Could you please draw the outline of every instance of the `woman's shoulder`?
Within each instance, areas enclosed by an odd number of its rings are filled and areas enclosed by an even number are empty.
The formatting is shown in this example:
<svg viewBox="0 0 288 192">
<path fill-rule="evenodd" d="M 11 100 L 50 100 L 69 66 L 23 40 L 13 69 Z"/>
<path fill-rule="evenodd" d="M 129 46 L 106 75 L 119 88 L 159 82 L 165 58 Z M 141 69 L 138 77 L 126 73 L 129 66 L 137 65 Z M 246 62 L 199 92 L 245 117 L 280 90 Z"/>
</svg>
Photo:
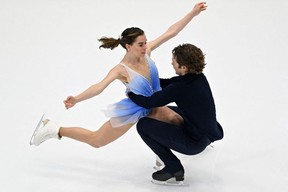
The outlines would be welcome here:
<svg viewBox="0 0 288 192">
<path fill-rule="evenodd" d="M 125 64 L 121 63 L 120 63 L 116 65 L 110 70 L 113 71 L 116 75 L 117 73 L 118 78 L 116 79 L 119 79 L 121 81 L 126 82 L 128 77 L 128 75 L 127 71 L 125 67 Z"/>
<path fill-rule="evenodd" d="M 115 76 L 113 77 L 118 79 L 119 77 L 121 78 L 122 76 L 126 76 L 124 75 L 125 71 L 124 67 L 120 64 L 118 64 L 116 65 L 110 69 L 107 75 L 110 76 Z"/>
</svg>

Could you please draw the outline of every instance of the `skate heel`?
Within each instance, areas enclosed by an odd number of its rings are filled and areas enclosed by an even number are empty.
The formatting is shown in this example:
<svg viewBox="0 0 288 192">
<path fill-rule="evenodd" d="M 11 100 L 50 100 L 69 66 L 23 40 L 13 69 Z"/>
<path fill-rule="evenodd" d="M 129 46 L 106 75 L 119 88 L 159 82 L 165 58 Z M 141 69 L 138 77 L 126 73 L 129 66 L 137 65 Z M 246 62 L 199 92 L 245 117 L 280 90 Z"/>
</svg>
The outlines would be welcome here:
<svg viewBox="0 0 288 192">
<path fill-rule="evenodd" d="M 184 175 L 183 171 L 178 171 L 180 172 L 176 172 L 174 175 L 176 181 L 184 181 Z"/>
<path fill-rule="evenodd" d="M 175 176 L 175 180 L 178 181 L 184 181 L 184 176 Z"/>
</svg>

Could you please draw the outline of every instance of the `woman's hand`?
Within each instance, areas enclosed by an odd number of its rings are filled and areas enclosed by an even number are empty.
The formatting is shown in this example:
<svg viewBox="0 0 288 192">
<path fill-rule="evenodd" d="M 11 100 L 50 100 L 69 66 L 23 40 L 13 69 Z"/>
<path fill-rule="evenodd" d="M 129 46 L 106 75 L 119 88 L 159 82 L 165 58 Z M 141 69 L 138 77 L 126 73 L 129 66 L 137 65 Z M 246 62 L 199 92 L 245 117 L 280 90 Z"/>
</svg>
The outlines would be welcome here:
<svg viewBox="0 0 288 192">
<path fill-rule="evenodd" d="M 63 102 L 65 105 L 66 109 L 72 108 L 77 102 L 75 97 L 71 96 L 68 96 L 66 100 L 63 101 Z"/>
<path fill-rule="evenodd" d="M 192 11 L 194 15 L 195 16 L 196 16 L 201 12 L 207 9 L 207 5 L 206 2 L 202 2 L 197 4 L 196 4 L 193 9 Z"/>
</svg>

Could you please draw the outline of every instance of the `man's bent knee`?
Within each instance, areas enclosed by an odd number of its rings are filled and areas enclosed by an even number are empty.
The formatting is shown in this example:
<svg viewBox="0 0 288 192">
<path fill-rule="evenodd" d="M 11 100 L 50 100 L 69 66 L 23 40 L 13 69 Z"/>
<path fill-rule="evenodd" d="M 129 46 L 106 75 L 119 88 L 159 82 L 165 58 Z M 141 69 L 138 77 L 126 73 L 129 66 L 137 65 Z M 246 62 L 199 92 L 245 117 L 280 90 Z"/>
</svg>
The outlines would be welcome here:
<svg viewBox="0 0 288 192">
<path fill-rule="evenodd" d="M 144 133 L 146 129 L 147 130 L 149 127 L 149 123 L 152 119 L 150 118 L 144 117 L 140 119 L 137 124 L 136 127 L 139 134 Z"/>
</svg>

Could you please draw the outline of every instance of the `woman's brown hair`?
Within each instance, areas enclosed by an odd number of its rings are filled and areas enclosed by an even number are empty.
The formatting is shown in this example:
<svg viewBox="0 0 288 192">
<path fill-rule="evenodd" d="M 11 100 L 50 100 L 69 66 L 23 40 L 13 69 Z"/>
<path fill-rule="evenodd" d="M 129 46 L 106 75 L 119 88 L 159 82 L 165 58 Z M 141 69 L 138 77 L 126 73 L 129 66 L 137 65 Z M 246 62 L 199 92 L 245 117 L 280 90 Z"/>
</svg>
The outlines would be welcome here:
<svg viewBox="0 0 288 192">
<path fill-rule="evenodd" d="M 109 37 L 103 37 L 99 39 L 98 39 L 101 43 L 102 44 L 98 47 L 100 48 L 104 48 L 113 50 L 116 47 L 120 44 L 124 49 L 126 49 L 125 45 L 127 44 L 132 45 L 135 41 L 138 36 L 143 35 L 144 35 L 144 31 L 141 29 L 136 27 L 132 27 L 126 29 L 122 32 L 121 37 L 120 37 L 117 39 Z"/>
</svg>

